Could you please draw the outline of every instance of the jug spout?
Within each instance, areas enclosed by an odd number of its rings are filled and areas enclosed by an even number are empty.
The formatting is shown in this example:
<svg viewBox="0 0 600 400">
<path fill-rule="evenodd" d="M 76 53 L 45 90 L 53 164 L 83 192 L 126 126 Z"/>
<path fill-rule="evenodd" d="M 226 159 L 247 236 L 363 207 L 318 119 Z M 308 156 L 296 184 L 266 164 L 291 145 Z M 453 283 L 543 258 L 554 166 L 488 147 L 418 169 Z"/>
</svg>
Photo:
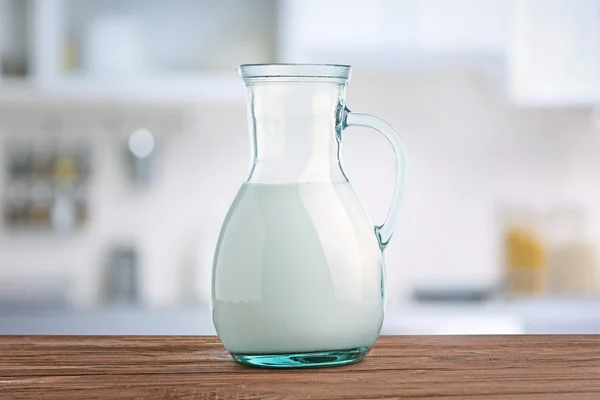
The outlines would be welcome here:
<svg viewBox="0 0 600 400">
<path fill-rule="evenodd" d="M 259 183 L 330 182 L 343 182 L 348 181 L 339 162 L 339 150 L 341 134 L 340 111 L 344 108 L 346 84 L 351 68 L 347 66 L 304 65 L 274 64 L 272 65 L 244 65 L 240 67 L 240 74 L 244 80 L 247 90 L 248 119 L 253 155 L 253 163 L 248 181 Z"/>
</svg>

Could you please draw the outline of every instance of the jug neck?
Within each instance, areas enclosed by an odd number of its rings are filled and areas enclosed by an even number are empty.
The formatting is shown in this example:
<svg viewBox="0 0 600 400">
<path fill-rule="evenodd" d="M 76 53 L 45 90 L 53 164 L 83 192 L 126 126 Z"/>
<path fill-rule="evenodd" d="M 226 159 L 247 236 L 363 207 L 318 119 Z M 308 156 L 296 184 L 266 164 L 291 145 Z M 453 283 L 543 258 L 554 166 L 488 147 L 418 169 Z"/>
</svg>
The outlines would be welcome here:
<svg viewBox="0 0 600 400">
<path fill-rule="evenodd" d="M 342 170 L 339 158 L 341 133 L 339 118 L 344 107 L 346 85 L 345 81 L 333 82 L 306 79 L 296 80 L 265 79 L 258 81 L 246 81 L 247 93 L 248 120 L 253 154 L 251 170 L 247 182 L 276 184 L 289 183 L 327 182 L 346 182 L 347 178 Z"/>
</svg>

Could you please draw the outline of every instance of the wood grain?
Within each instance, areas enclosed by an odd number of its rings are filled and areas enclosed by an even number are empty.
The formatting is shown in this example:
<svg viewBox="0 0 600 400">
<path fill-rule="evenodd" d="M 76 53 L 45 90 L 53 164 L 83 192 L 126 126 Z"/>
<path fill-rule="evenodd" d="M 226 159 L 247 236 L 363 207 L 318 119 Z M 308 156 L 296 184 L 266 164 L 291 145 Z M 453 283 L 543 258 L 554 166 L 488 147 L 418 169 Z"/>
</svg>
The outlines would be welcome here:
<svg viewBox="0 0 600 400">
<path fill-rule="evenodd" d="M 159 398 L 210 399 L 447 399 L 600 399 L 600 335 L 578 336 L 382 336 L 366 359 L 355 365 L 325 369 L 301 370 L 275 370 L 255 369 L 235 364 L 215 337 L 152 337 L 26 336 L 0 337 L 0 399 L 136 399 Z"/>
</svg>

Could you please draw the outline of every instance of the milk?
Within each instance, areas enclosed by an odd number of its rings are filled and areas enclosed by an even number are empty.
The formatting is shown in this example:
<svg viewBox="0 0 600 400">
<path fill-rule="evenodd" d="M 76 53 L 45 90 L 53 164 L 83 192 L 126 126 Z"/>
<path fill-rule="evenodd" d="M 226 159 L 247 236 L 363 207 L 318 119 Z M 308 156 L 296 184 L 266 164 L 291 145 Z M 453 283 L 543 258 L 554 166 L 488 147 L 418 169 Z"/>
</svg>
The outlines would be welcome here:
<svg viewBox="0 0 600 400">
<path fill-rule="evenodd" d="M 383 318 L 382 279 L 382 257 L 374 232 L 374 227 L 350 183 L 333 183 L 263 184 L 247 183 L 242 186 L 232 205 L 223 225 L 215 257 L 213 279 L 213 319 L 218 333 L 226 349 L 232 353 L 255 354 L 270 354 L 338 350 L 372 346 L 379 333 Z"/>
</svg>

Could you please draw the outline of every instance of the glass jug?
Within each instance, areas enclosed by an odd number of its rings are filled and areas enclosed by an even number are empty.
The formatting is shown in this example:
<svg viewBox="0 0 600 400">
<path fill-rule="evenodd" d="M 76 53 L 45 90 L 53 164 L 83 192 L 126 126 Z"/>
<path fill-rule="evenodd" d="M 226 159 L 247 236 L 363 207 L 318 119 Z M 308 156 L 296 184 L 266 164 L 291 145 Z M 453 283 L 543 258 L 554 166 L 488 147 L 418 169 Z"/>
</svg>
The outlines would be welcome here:
<svg viewBox="0 0 600 400">
<path fill-rule="evenodd" d="M 342 365 L 359 361 L 367 354 L 379 334 L 383 320 L 384 292 L 384 273 L 382 253 L 392 235 L 401 202 L 406 170 L 406 158 L 400 135 L 388 124 L 375 116 L 350 112 L 345 104 L 345 93 L 351 67 L 343 65 L 272 64 L 268 65 L 243 65 L 238 69 L 247 89 L 247 108 L 253 158 L 250 172 L 235 198 L 222 226 L 215 253 L 212 282 L 212 309 L 214 325 L 223 344 L 235 360 L 243 364 L 266 367 L 308 367 Z M 381 132 L 393 146 L 397 158 L 396 185 L 391 208 L 382 226 L 374 226 L 343 171 L 340 154 L 344 129 L 349 126 L 367 126 Z"/>
</svg>

